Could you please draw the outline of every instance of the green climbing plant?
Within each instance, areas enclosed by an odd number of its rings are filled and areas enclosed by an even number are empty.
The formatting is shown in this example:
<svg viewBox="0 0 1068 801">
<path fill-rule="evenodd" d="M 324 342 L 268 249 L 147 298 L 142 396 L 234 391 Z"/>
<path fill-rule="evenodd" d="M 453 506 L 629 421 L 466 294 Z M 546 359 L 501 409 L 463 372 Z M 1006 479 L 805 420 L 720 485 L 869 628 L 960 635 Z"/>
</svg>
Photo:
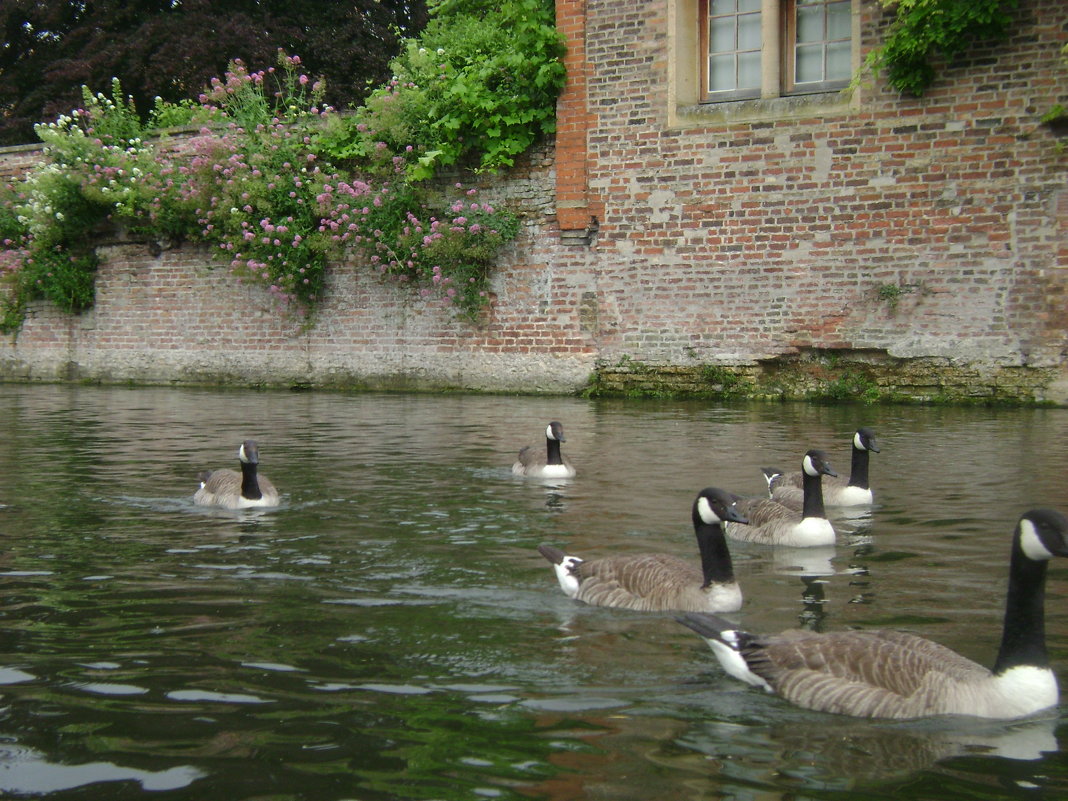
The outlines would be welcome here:
<svg viewBox="0 0 1068 801">
<path fill-rule="evenodd" d="M 1003 38 L 1009 30 L 1018 0 L 881 0 L 886 8 L 896 7 L 896 15 L 887 32 L 882 46 L 872 51 L 867 58 L 867 66 L 875 73 L 885 73 L 888 84 L 902 93 L 918 97 L 923 95 L 936 77 L 935 63 L 939 60 L 951 61 L 979 42 Z"/>
</svg>

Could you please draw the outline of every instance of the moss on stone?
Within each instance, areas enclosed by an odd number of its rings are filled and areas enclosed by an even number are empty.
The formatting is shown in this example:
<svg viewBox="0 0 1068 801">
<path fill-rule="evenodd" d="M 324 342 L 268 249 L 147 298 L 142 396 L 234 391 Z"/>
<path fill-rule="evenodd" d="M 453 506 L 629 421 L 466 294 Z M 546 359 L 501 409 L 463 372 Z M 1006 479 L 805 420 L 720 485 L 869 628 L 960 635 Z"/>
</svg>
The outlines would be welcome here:
<svg viewBox="0 0 1068 801">
<path fill-rule="evenodd" d="M 1053 369 L 1020 366 L 998 367 L 955 365 L 944 359 L 901 359 L 879 354 L 849 351 L 812 351 L 760 361 L 757 365 L 660 365 L 624 357 L 613 363 L 598 363 L 583 394 L 590 397 L 661 397 L 727 399 L 800 400 L 839 403 L 901 403 L 1045 405 L 1044 392 L 1056 375 Z"/>
</svg>

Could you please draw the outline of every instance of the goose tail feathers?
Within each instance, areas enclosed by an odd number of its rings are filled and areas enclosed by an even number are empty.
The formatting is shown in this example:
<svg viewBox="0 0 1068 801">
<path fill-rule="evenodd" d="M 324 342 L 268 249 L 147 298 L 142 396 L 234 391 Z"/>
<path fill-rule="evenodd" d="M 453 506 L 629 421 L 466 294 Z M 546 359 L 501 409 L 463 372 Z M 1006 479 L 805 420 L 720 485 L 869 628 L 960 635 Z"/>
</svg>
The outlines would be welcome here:
<svg viewBox="0 0 1068 801">
<path fill-rule="evenodd" d="M 537 547 L 539 553 L 551 563 L 554 565 L 560 565 L 567 558 L 565 552 L 558 548 L 548 544 L 542 544 Z"/>
<path fill-rule="evenodd" d="M 723 618 L 716 615 L 705 613 L 687 613 L 676 617 L 676 621 L 691 629 L 701 636 L 706 639 L 712 639 L 730 644 L 733 649 L 736 632 L 730 622 Z"/>
<path fill-rule="evenodd" d="M 577 568 L 582 562 L 581 558 L 567 555 L 560 549 L 551 545 L 543 544 L 538 546 L 538 552 L 551 563 L 561 588 L 565 594 L 572 598 L 577 595 L 580 585 Z"/>
<path fill-rule="evenodd" d="M 757 639 L 753 634 L 736 628 L 728 621 L 716 615 L 705 613 L 688 613 L 675 618 L 678 622 L 690 628 L 706 640 L 724 671 L 743 682 L 770 692 L 772 688 L 765 678 L 753 672 L 743 652 L 752 647 Z"/>
<path fill-rule="evenodd" d="M 783 475 L 785 473 L 782 469 L 770 467 L 762 467 L 761 470 L 770 488 L 775 479 Z"/>
</svg>

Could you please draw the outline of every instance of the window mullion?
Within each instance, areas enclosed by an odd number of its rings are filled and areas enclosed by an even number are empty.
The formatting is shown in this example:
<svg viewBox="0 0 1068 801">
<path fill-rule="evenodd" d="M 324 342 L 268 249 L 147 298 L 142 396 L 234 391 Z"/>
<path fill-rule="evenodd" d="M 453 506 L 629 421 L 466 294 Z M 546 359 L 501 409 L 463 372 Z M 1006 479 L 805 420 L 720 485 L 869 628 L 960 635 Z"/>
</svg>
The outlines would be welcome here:
<svg viewBox="0 0 1068 801">
<path fill-rule="evenodd" d="M 780 97 L 782 91 L 781 71 L 782 59 L 781 51 L 782 31 L 781 8 L 782 0 L 762 0 L 761 13 L 762 40 L 761 47 L 761 97 L 766 98 Z"/>
</svg>

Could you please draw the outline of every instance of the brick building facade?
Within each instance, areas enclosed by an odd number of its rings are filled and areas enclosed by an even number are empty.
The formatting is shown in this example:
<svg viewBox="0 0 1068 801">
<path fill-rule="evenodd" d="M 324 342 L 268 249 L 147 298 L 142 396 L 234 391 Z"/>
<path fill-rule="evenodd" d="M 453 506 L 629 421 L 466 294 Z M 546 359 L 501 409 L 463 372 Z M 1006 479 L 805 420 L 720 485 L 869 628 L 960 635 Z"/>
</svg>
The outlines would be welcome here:
<svg viewBox="0 0 1068 801">
<path fill-rule="evenodd" d="M 694 391 L 744 387 L 753 394 L 805 394 L 849 372 L 888 395 L 1068 400 L 1068 198 L 1065 139 L 1039 117 L 1058 103 L 1068 105 L 1068 70 L 1060 54 L 1068 39 L 1068 20 L 1061 0 L 1021 0 L 1008 40 L 970 50 L 960 61 L 940 68 L 934 85 L 922 99 L 904 97 L 869 75 L 851 92 L 815 83 L 808 92 L 785 62 L 776 26 L 790 27 L 791 2 L 762 0 L 759 78 L 750 91 L 721 91 L 703 69 L 709 63 L 708 6 L 699 0 L 660 0 L 639 4 L 605 0 L 557 0 L 558 26 L 568 39 L 568 86 L 558 104 L 558 136 L 509 174 L 488 181 L 484 191 L 523 210 L 526 228 L 494 278 L 495 307 L 478 327 L 456 320 L 445 307 L 370 276 L 357 265 L 336 265 L 324 307 L 308 329 L 277 317 L 258 289 L 236 285 L 222 269 L 209 269 L 207 253 L 189 245 L 153 256 L 141 244 L 105 244 L 95 309 L 72 320 L 40 303 L 22 330 L 0 350 L 0 374 L 9 377 L 407 387 L 455 387 L 511 391 L 573 391 L 597 371 L 605 387 Z M 881 37 L 889 18 L 876 0 L 836 0 L 845 7 L 843 42 L 851 76 Z M 3 156 L 9 164 L 27 156 L 19 149 Z"/>
</svg>

